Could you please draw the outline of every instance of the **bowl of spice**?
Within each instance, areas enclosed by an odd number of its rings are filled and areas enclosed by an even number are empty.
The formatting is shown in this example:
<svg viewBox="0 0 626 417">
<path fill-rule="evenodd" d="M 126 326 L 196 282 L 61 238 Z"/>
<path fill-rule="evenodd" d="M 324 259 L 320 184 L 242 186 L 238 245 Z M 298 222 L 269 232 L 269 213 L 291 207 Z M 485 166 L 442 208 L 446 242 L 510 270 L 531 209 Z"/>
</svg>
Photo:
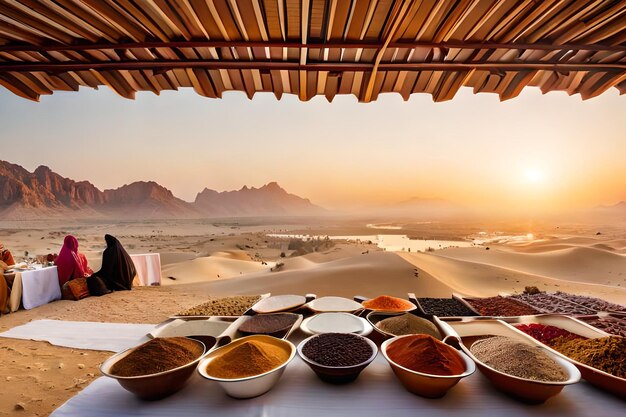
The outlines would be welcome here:
<svg viewBox="0 0 626 417">
<path fill-rule="evenodd" d="M 370 334 L 373 330 L 372 326 L 365 319 L 349 313 L 339 312 L 328 312 L 314 315 L 303 320 L 300 327 L 303 333 L 310 335 L 326 333 L 352 333 L 366 336 Z"/>
<path fill-rule="evenodd" d="M 229 396 L 236 398 L 252 398 L 263 394 L 270 390 L 279 380 L 288 364 L 294 357 L 296 353 L 296 347 L 289 341 L 265 335 L 254 335 L 238 339 L 208 354 L 199 364 L 198 371 L 202 377 L 218 383 Z"/>
<path fill-rule="evenodd" d="M 427 334 L 398 336 L 384 342 L 381 347 L 381 352 L 404 387 L 410 392 L 428 398 L 439 398 L 443 396 L 463 378 L 472 374 L 475 370 L 474 362 L 465 354 Z"/>
<path fill-rule="evenodd" d="M 206 350 L 205 345 L 199 341 L 184 337 L 171 337 L 169 338 L 155 338 L 136 347 L 125 350 L 112 356 L 102 363 L 100 369 L 103 375 L 116 379 L 122 387 L 142 399 L 147 400 L 155 400 L 163 398 L 176 392 L 182 388 L 193 373 Z"/>
<path fill-rule="evenodd" d="M 378 349 L 374 342 L 362 336 L 351 333 L 324 333 L 309 337 L 301 342 L 298 346 L 298 354 L 316 374 L 323 381 L 334 384 L 348 383 L 354 381 L 359 375 L 376 357 Z"/>
<path fill-rule="evenodd" d="M 237 327 L 237 331 L 245 335 L 259 334 L 263 334 L 285 339 L 289 333 L 299 326 L 302 320 L 302 315 L 291 313 L 274 313 L 272 314 L 260 314 L 252 316 L 244 316 L 239 319 L 241 324 Z"/>
<path fill-rule="evenodd" d="M 442 336 L 436 325 L 432 322 L 426 319 L 410 313 L 387 313 L 374 311 L 369 313 L 366 318 L 371 325 L 381 334 L 386 338 L 390 338 L 398 336 L 417 334 L 427 334 L 441 340 Z"/>
<path fill-rule="evenodd" d="M 581 374 L 575 366 L 544 348 L 522 340 L 505 336 L 491 336 L 476 341 L 466 350 L 475 361 L 482 373 L 500 390 L 523 401 L 531 403 L 542 403 L 551 397 L 560 393 L 565 386 L 580 381 Z"/>
<path fill-rule="evenodd" d="M 404 312 L 411 311 L 417 308 L 417 306 L 409 301 L 399 298 L 391 296 L 386 295 L 382 295 L 371 299 L 366 300 L 361 303 L 364 308 L 370 310 L 376 311 L 391 312 Z"/>
</svg>

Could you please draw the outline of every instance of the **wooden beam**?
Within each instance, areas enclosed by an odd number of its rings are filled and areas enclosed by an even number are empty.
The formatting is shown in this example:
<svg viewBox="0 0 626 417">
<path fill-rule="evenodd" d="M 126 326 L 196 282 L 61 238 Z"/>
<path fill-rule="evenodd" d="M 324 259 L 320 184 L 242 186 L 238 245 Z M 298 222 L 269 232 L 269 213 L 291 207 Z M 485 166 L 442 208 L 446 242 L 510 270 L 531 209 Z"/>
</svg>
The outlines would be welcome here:
<svg viewBox="0 0 626 417">
<path fill-rule="evenodd" d="M 308 50 L 306 44 L 308 39 L 309 11 L 310 5 L 309 0 L 302 0 L 301 7 L 301 38 L 302 46 L 300 50 L 300 66 L 302 67 L 306 66 Z M 305 70 L 299 70 L 299 99 L 302 101 L 308 101 L 307 86 L 307 74 Z"/>
<path fill-rule="evenodd" d="M 299 61 L 236 61 L 180 60 L 164 60 L 146 61 L 134 60 L 132 61 L 118 61 L 96 62 L 68 61 L 51 63 L 13 62 L 0 62 L 0 73 L 13 72 L 34 72 L 38 71 L 51 72 L 83 71 L 90 70 L 137 70 L 160 69 L 164 71 L 179 68 L 229 69 L 244 70 L 294 70 L 317 71 L 373 71 L 373 63 L 354 63 L 334 62 L 312 63 L 301 65 Z M 473 69 L 482 70 L 521 71 L 525 70 L 568 71 L 626 71 L 626 62 L 612 63 L 566 63 L 532 62 L 502 62 L 468 61 L 458 62 L 448 61 L 446 62 L 424 62 L 380 63 L 377 69 L 381 71 L 464 71 Z"/>
<path fill-rule="evenodd" d="M 360 41 L 330 41 L 323 43 L 307 43 L 287 41 L 236 41 L 210 40 L 208 41 L 177 41 L 165 42 L 151 41 L 143 42 L 58 44 L 37 45 L 22 43 L 11 43 L 0 46 L 0 52 L 10 52 L 14 51 L 27 52 L 70 51 L 117 49 L 123 50 L 143 48 L 188 48 L 257 47 L 284 48 L 333 49 L 343 48 L 348 49 L 358 48 L 367 49 L 379 49 L 382 44 L 378 42 Z M 566 50 L 600 51 L 613 52 L 626 52 L 626 45 L 582 44 L 567 44 L 557 45 L 549 44 L 497 43 L 489 42 L 485 43 L 473 42 L 432 42 L 399 41 L 388 44 L 387 49 L 402 48 L 410 49 L 417 48 L 477 49 L 481 50 L 498 49 L 531 50 L 557 51 Z"/>
<path fill-rule="evenodd" d="M 366 89 L 362 101 L 367 103 L 371 101 L 372 94 L 375 83 L 379 65 L 388 46 L 393 38 L 398 27 L 405 15 L 409 7 L 413 0 L 403 0 L 399 10 L 385 39 L 381 48 L 378 50 Z"/>
</svg>

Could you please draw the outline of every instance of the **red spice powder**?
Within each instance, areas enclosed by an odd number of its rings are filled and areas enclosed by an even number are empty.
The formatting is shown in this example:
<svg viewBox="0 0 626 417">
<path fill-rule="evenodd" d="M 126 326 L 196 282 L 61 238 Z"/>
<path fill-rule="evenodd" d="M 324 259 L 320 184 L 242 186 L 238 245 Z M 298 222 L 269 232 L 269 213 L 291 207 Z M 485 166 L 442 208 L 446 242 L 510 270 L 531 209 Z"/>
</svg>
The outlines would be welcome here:
<svg viewBox="0 0 626 417">
<path fill-rule="evenodd" d="M 413 304 L 406 300 L 395 297 L 384 295 L 382 295 L 375 298 L 368 300 L 364 301 L 362 304 L 365 308 L 373 310 L 388 311 L 406 311 L 412 308 Z"/>
<path fill-rule="evenodd" d="M 552 341 L 558 337 L 562 337 L 566 341 L 578 339 L 587 339 L 584 337 L 579 335 L 554 326 L 535 323 L 529 324 L 519 324 L 515 325 L 516 328 L 529 335 L 541 342 L 548 345 L 551 345 Z"/>
<path fill-rule="evenodd" d="M 465 363 L 455 349 L 441 342 L 429 335 L 420 334 L 401 338 L 389 345 L 386 351 L 389 358 L 395 363 L 411 370 L 423 373 L 438 375 L 457 375 L 462 374 L 465 370 Z"/>
</svg>

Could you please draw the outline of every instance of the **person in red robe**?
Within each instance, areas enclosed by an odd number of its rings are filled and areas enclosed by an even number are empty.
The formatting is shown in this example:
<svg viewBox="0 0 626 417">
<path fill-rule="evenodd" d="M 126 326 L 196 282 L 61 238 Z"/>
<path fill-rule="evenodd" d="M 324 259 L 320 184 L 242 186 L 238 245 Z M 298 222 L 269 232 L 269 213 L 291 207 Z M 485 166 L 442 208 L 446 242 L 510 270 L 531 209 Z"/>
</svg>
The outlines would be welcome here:
<svg viewBox="0 0 626 417">
<path fill-rule="evenodd" d="M 57 268 L 59 283 L 61 287 L 68 281 L 75 278 L 84 278 L 89 276 L 94 273 L 89 267 L 85 255 L 78 251 L 78 241 L 72 234 L 65 237 L 63 246 L 58 256 L 54 261 Z"/>
</svg>

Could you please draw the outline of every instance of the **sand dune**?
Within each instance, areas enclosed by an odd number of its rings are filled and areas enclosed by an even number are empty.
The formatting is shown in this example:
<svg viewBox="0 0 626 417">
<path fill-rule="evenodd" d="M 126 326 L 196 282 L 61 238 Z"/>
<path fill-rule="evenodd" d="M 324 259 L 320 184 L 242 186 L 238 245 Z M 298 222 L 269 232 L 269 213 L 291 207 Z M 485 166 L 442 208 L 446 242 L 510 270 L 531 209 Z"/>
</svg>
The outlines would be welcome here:
<svg viewBox="0 0 626 417">
<path fill-rule="evenodd" d="M 626 287 L 626 256 L 613 252 L 591 247 L 583 247 L 575 246 L 544 252 L 514 252 L 503 250 L 499 247 L 492 247 L 489 251 L 479 248 L 455 248 L 437 252 L 438 256 L 499 267 L 519 272 L 575 282 L 619 286 Z"/>
<path fill-rule="evenodd" d="M 446 285 L 456 292 L 467 295 L 480 297 L 491 296 L 501 293 L 522 292 L 525 286 L 535 286 L 548 291 L 554 291 L 558 290 L 599 297 L 622 304 L 626 298 L 626 288 L 619 288 L 604 285 L 574 282 L 531 274 L 478 262 L 454 259 L 436 254 L 410 253 L 401 253 L 400 256 L 431 276 L 442 285 Z"/>
<path fill-rule="evenodd" d="M 403 296 L 409 291 L 419 291 L 421 286 L 420 278 L 415 277 L 414 267 L 393 253 L 378 252 L 317 264 L 305 264 L 301 261 L 292 265 L 305 268 L 290 268 L 287 261 L 284 270 L 273 272 L 260 272 L 230 279 L 194 284 L 192 290 L 215 294 L 260 293 L 264 292 L 301 294 L 306 293 L 314 293 L 318 295 L 336 295 L 350 297 L 356 295 L 375 296 L 381 294 L 387 294 Z M 180 291 L 190 291 L 190 286 L 176 286 Z"/>
<path fill-rule="evenodd" d="M 167 265 L 162 268 L 163 285 L 181 284 L 226 279 L 259 271 L 269 270 L 273 265 L 273 262 L 268 265 L 263 265 L 259 262 L 249 260 L 234 259 L 229 257 L 219 256 L 211 256 L 209 257 L 202 257 L 187 261 Z M 168 277 L 174 277 L 174 280 Z"/>
</svg>

